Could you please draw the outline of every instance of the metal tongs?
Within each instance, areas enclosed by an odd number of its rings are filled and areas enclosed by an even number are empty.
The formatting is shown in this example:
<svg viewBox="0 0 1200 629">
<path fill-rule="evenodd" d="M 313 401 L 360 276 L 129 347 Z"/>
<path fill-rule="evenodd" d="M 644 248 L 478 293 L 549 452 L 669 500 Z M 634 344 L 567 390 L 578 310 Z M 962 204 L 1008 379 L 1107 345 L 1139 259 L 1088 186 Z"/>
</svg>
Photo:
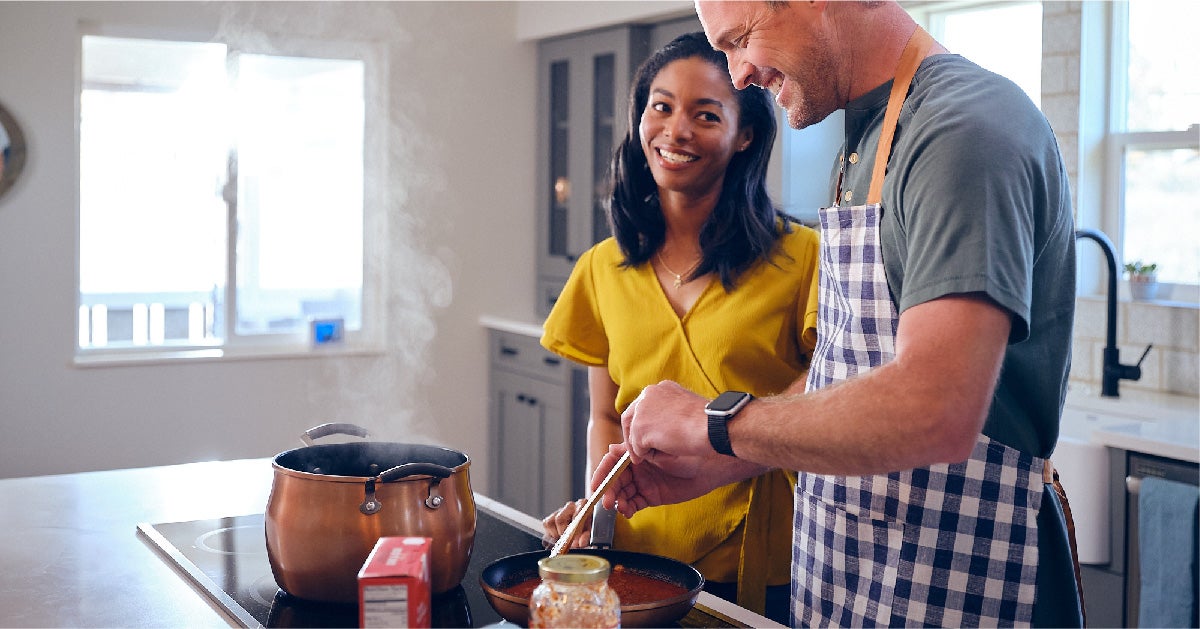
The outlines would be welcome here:
<svg viewBox="0 0 1200 629">
<path fill-rule="evenodd" d="M 588 498 L 584 505 L 575 515 L 551 550 L 549 556 L 554 557 L 566 551 L 575 535 L 582 521 L 587 517 L 591 517 L 593 509 L 603 495 L 616 479 L 628 466 L 630 462 L 630 455 L 628 451 L 621 456 L 617 463 L 609 472 L 602 482 Z"/>
</svg>

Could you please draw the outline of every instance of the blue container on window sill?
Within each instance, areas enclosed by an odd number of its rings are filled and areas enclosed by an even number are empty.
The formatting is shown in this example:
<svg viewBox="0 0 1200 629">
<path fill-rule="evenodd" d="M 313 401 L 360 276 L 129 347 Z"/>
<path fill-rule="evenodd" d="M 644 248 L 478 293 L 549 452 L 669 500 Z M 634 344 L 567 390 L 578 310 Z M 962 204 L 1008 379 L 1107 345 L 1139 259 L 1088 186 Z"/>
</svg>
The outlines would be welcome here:
<svg viewBox="0 0 1200 629">
<path fill-rule="evenodd" d="M 313 346 L 316 347 L 339 344 L 343 341 L 344 335 L 344 319 L 340 317 L 323 317 L 309 319 L 310 337 Z"/>
</svg>

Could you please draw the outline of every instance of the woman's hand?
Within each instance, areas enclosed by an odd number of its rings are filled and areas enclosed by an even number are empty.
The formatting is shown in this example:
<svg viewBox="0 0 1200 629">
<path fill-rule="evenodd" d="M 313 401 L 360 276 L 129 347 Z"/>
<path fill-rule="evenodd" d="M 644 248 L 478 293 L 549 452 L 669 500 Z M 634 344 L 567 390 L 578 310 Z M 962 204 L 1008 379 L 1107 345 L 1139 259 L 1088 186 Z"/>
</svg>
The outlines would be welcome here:
<svg viewBox="0 0 1200 629">
<path fill-rule="evenodd" d="M 579 499 L 574 501 L 567 502 L 564 506 L 544 518 L 542 522 L 544 531 L 543 544 L 547 547 L 551 547 L 556 543 L 575 515 L 585 505 L 586 499 Z M 574 540 L 569 544 L 569 548 L 579 549 L 590 545 L 591 524 L 591 517 L 585 517 L 578 527 Z"/>
</svg>

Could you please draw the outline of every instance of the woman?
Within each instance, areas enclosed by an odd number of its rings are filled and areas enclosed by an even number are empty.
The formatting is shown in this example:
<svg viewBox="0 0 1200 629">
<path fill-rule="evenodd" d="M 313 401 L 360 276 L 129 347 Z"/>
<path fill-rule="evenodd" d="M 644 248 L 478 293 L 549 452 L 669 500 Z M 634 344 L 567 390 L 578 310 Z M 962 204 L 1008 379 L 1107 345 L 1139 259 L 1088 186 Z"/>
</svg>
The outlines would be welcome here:
<svg viewBox="0 0 1200 629">
<path fill-rule="evenodd" d="M 588 474 L 611 445 L 622 440 L 620 414 L 646 386 L 670 378 L 709 398 L 730 389 L 761 395 L 776 393 L 803 379 L 815 340 L 818 238 L 814 230 L 793 224 L 771 204 L 764 181 L 776 130 L 774 111 L 766 93 L 756 87 L 734 90 L 723 53 L 714 51 L 701 32 L 679 37 L 652 55 L 636 72 L 629 105 L 629 130 L 614 156 L 609 218 L 614 235 L 583 254 L 544 325 L 543 346 L 588 367 L 591 413 L 588 429 Z M 707 590 L 786 624 L 795 474 L 777 470 L 754 479 L 722 487 L 690 502 L 644 510 L 628 521 L 618 516 L 613 547 L 668 556 L 693 564 L 705 576 Z M 583 502 L 570 502 L 543 521 L 547 536 L 557 538 Z M 586 546 L 590 535 L 589 520 L 571 545 Z"/>
</svg>

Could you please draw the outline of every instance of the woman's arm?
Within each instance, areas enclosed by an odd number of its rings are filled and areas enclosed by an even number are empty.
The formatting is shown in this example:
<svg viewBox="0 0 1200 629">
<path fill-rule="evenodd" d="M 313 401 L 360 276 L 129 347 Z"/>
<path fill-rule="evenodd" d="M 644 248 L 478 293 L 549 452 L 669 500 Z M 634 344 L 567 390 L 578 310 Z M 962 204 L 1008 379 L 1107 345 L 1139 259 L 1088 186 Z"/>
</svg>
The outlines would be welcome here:
<svg viewBox="0 0 1200 629">
<path fill-rule="evenodd" d="M 615 408 L 618 386 L 612 379 L 608 372 L 607 366 L 593 366 L 588 368 L 589 393 L 590 397 L 590 414 L 587 433 L 587 448 L 588 454 L 585 487 L 590 480 L 592 474 L 600 460 L 608 452 L 608 446 L 614 443 L 620 443 L 623 439 L 621 424 L 621 416 Z"/>
<path fill-rule="evenodd" d="M 606 366 L 588 367 L 590 406 L 590 414 L 587 432 L 587 475 L 583 486 L 589 487 L 592 473 L 611 445 L 622 441 L 621 418 L 615 407 L 618 385 L 611 379 Z M 583 497 L 566 504 L 542 520 L 546 541 L 555 542 L 585 501 Z M 589 516 L 581 524 L 570 547 L 577 548 L 590 544 L 591 521 Z"/>
</svg>

